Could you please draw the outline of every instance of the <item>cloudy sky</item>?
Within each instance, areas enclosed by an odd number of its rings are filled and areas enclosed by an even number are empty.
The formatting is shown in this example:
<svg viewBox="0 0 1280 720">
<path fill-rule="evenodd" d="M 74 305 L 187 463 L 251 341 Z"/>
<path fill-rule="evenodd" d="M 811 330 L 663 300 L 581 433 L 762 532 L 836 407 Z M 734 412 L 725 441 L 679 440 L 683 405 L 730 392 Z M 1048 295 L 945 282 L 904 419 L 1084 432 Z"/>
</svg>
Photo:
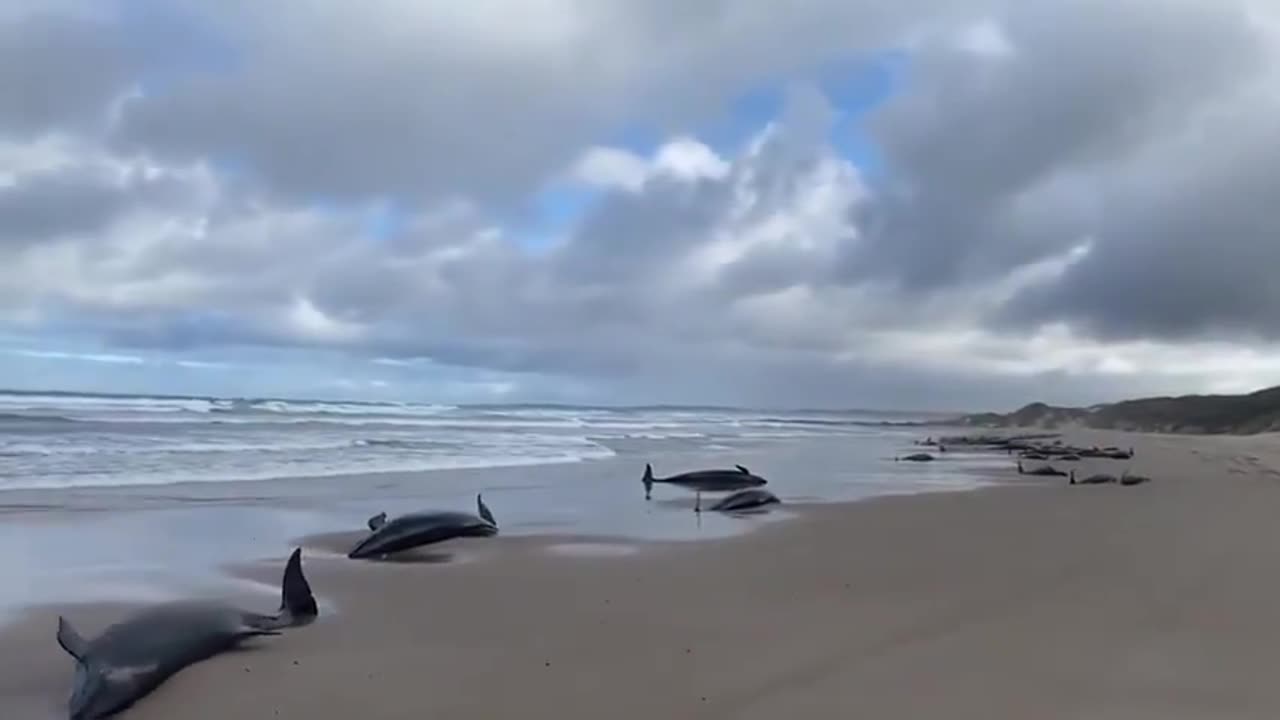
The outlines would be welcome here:
<svg viewBox="0 0 1280 720">
<path fill-rule="evenodd" d="M 9 0 L 0 14 L 0 385 L 33 388 L 492 402 L 528 401 L 1003 409 L 1035 399 L 1084 404 L 1146 393 L 1248 390 L 1280 382 L 1280 8 L 1266 0 L 404 0 L 259 2 L 255 0 Z"/>
</svg>

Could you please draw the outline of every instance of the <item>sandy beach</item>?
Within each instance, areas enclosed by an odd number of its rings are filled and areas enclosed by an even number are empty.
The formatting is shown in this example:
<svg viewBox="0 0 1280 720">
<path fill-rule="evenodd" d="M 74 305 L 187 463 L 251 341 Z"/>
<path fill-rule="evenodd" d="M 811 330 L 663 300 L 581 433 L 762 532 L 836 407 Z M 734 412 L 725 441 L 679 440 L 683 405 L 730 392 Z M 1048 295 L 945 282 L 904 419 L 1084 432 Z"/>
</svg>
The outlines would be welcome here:
<svg viewBox="0 0 1280 720">
<path fill-rule="evenodd" d="M 1271 718 L 1280 708 L 1273 658 L 1279 637 L 1280 580 L 1274 549 L 1280 545 L 1280 439 L 1076 434 L 1068 438 L 1136 446 L 1133 469 L 1157 478 L 1147 486 L 1071 486 L 1056 478 L 964 493 L 943 493 L 801 508 L 801 517 L 737 538 L 707 542 L 650 543 L 630 554 L 567 557 L 547 551 L 554 538 L 477 541 L 450 545 L 467 563 L 352 563 L 325 553 L 329 538 L 309 539 L 304 562 L 313 585 L 332 605 L 317 624 L 187 669 L 123 716 L 130 718 L 431 718 L 674 717 L 749 718 L 858 716 L 884 718 Z M 4 718 L 60 717 L 72 667 L 53 642 L 54 608 L 42 608 L 6 631 L 0 687 Z M 65 607 L 89 633 L 123 613 L 123 607 Z M 267 583 L 277 576 L 281 557 L 250 572 Z"/>
</svg>

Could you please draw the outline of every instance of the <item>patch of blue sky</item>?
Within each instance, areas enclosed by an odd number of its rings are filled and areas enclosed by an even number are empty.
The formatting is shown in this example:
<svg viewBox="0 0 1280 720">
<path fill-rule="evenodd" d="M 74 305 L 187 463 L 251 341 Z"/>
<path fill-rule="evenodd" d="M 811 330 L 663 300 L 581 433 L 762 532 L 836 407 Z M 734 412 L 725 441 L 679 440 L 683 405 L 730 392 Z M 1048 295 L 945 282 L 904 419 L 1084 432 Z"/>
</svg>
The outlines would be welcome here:
<svg viewBox="0 0 1280 720">
<path fill-rule="evenodd" d="M 783 110 L 786 100 L 787 84 L 779 82 L 757 86 L 737 95 L 729 101 L 724 113 L 698 128 L 692 134 L 722 156 L 736 155 L 767 125 L 775 120 Z"/>
<path fill-rule="evenodd" d="M 386 240 L 396 236 L 403 232 L 410 222 L 411 215 L 405 210 L 393 199 L 385 199 L 364 213 L 363 231 L 366 237 L 376 240 Z"/>
<path fill-rule="evenodd" d="M 884 161 L 873 139 L 866 130 L 866 120 L 869 115 L 889 101 L 903 87 L 910 57 L 905 51 L 890 50 L 831 63 L 820 70 L 818 84 L 840 115 L 832 129 L 831 142 L 846 157 L 857 166 L 865 178 L 873 184 L 882 177 L 885 170 Z"/>
<path fill-rule="evenodd" d="M 866 127 L 867 116 L 886 103 L 903 87 L 910 54 L 900 49 L 853 54 L 818 67 L 806 80 L 815 84 L 836 110 L 837 117 L 830 131 L 830 142 L 873 184 L 884 175 L 884 161 Z M 604 191 L 575 183 L 562 181 L 549 184 L 506 220 L 506 229 L 522 248 L 531 253 L 542 253 L 573 232 L 574 228 L 600 198 Z M 783 111 L 790 78 L 755 86 L 731 99 L 722 113 L 687 132 L 724 156 L 734 156 Z M 652 124 L 628 123 L 599 138 L 599 144 L 627 150 L 643 157 L 651 157 L 671 136 Z"/>
<path fill-rule="evenodd" d="M 508 230 L 526 252 L 537 254 L 548 251 L 564 238 L 572 234 L 578 223 L 590 210 L 602 195 L 602 191 L 585 185 L 566 183 L 554 183 L 535 194 L 526 205 L 508 224 Z"/>
</svg>

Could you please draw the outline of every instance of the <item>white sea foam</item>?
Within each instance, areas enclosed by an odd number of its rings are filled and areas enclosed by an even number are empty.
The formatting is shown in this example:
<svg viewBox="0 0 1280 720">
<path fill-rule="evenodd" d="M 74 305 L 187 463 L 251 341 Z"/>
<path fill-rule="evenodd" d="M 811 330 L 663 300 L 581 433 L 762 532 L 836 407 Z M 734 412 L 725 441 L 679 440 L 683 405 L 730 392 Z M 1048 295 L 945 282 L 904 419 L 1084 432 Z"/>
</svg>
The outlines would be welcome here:
<svg viewBox="0 0 1280 720">
<path fill-rule="evenodd" d="M 736 443 L 867 432 L 854 424 L 867 418 L 866 414 L 824 415 L 668 408 L 594 408 L 511 406 L 462 407 L 427 403 L 333 402 L 311 400 L 190 398 L 10 393 L 0 392 L 0 489 L 163 484 L 183 482 L 209 482 L 574 462 L 613 456 L 612 444 L 636 441 L 713 448 L 731 447 Z"/>
</svg>

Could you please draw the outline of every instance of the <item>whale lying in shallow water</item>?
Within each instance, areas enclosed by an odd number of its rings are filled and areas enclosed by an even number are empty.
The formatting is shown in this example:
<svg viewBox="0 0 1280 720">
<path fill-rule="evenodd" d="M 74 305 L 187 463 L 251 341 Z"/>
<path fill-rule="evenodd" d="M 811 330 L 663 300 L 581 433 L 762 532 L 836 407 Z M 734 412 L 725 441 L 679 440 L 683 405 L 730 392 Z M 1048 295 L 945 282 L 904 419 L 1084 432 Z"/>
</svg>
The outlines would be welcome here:
<svg viewBox="0 0 1280 720">
<path fill-rule="evenodd" d="M 762 488 L 748 488 L 734 493 L 721 499 L 711 506 L 708 510 L 724 512 L 736 512 L 763 507 L 768 505 L 781 503 L 780 499 L 770 491 Z M 695 508 L 695 512 L 701 512 L 700 493 Z"/>
<path fill-rule="evenodd" d="M 768 481 L 764 478 L 753 473 L 746 467 L 738 465 L 733 469 L 711 469 L 691 471 L 661 478 L 654 475 L 651 464 L 647 463 L 642 480 L 646 493 L 645 498 L 650 500 L 653 484 L 671 484 L 699 492 L 710 492 L 731 491 L 766 485 Z"/>
</svg>

